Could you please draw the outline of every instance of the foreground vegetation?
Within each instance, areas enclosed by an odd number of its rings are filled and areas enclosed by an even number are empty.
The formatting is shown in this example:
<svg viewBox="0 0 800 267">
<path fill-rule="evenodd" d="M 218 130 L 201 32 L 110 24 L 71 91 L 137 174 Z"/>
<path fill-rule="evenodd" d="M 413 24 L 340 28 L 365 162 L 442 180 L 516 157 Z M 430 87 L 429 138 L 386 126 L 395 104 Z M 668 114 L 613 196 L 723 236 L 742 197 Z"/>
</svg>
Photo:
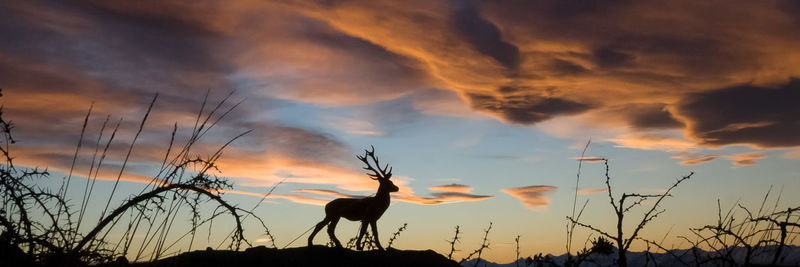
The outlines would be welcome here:
<svg viewBox="0 0 800 267">
<path fill-rule="evenodd" d="M 137 140 L 157 99 L 156 94 L 142 118 L 133 140 L 129 141 L 127 152 L 108 198 L 101 198 L 94 190 L 95 183 L 108 155 L 109 148 L 115 140 L 121 121 L 112 126 L 107 117 L 96 139 L 95 147 L 85 184 L 71 180 L 91 114 L 91 107 L 87 113 L 73 160 L 73 167 L 62 181 L 57 191 L 41 186 L 50 174 L 47 170 L 14 166 L 11 150 L 16 141 L 13 132 L 14 124 L 0 115 L 0 162 L 0 200 L 0 221 L 1 240 L 10 256 L 16 247 L 24 253 L 19 260 L 35 262 L 42 265 L 69 266 L 104 263 L 118 260 L 127 261 L 126 256 L 134 255 L 134 260 L 154 260 L 160 258 L 177 243 L 188 239 L 189 249 L 194 242 L 198 227 L 209 224 L 225 215 L 229 216 L 234 226 L 224 240 L 228 249 L 237 250 L 251 243 L 244 237 L 243 219 L 262 221 L 250 211 L 239 208 L 223 199 L 221 192 L 232 188 L 230 181 L 215 175 L 217 168 L 215 163 L 226 146 L 247 132 L 237 135 L 208 156 L 192 156 L 194 147 L 201 138 L 233 109 L 236 103 L 223 110 L 230 95 L 210 109 L 204 102 L 188 140 L 181 146 L 176 145 L 176 123 L 159 172 L 139 193 L 129 196 L 116 207 L 110 206 L 118 193 L 117 189 Z M 188 213 L 191 223 L 189 231 L 175 240 L 167 240 L 180 211 Z M 97 222 L 90 221 L 85 214 L 89 202 L 106 204 Z M 79 204 L 66 197 L 70 186 L 83 186 L 83 194 Z M 109 237 L 112 231 L 122 233 L 120 241 L 112 242 Z M 204 215 L 201 211 L 204 206 L 210 206 L 213 213 Z"/>
</svg>

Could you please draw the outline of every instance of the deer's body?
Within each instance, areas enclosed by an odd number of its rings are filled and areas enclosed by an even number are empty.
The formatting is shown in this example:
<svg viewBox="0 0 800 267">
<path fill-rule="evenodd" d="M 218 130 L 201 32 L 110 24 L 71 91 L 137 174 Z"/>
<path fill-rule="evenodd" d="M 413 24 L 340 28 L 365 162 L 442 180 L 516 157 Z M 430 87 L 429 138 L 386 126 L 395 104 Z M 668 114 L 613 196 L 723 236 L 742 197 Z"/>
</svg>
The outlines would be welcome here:
<svg viewBox="0 0 800 267">
<path fill-rule="evenodd" d="M 338 214 L 342 217 L 352 221 L 371 221 L 379 219 L 388 207 L 390 203 L 388 193 L 386 198 L 368 197 L 359 199 L 355 198 L 342 198 L 336 199 L 328 203 L 325 208 L 326 214 Z"/>
<path fill-rule="evenodd" d="M 314 230 L 308 238 L 308 245 L 311 246 L 314 237 L 323 227 L 328 226 L 327 231 L 332 242 L 338 247 L 343 247 L 335 235 L 335 229 L 339 220 L 343 217 L 351 221 L 361 221 L 362 224 L 359 233 L 356 244 L 358 250 L 363 249 L 361 240 L 366 232 L 368 225 L 371 226 L 376 247 L 383 251 L 383 249 L 378 238 L 378 233 L 376 223 L 389 206 L 390 202 L 390 192 L 396 192 L 400 189 L 392 183 L 390 179 L 392 170 L 386 171 L 386 167 L 381 169 L 378 160 L 374 155 L 374 147 L 372 151 L 366 151 L 364 156 L 356 156 L 368 166 L 363 169 L 365 169 L 375 172 L 369 175 L 379 181 L 380 185 L 376 194 L 374 197 L 357 198 L 342 198 L 336 199 L 325 205 L 325 218 L 315 226 Z M 378 167 L 376 171 L 366 159 L 370 156 Z"/>
</svg>

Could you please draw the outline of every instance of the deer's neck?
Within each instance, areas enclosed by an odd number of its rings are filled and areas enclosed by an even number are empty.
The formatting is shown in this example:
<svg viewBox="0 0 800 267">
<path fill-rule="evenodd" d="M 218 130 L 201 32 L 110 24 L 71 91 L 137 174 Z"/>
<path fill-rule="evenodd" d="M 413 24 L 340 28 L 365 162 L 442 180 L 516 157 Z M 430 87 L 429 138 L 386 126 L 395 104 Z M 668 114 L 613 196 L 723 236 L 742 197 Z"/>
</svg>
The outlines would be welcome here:
<svg viewBox="0 0 800 267">
<path fill-rule="evenodd" d="M 390 200 L 390 193 L 389 191 L 382 188 L 381 189 L 380 187 L 375 196 L 376 199 L 386 200 L 386 201 Z"/>
</svg>

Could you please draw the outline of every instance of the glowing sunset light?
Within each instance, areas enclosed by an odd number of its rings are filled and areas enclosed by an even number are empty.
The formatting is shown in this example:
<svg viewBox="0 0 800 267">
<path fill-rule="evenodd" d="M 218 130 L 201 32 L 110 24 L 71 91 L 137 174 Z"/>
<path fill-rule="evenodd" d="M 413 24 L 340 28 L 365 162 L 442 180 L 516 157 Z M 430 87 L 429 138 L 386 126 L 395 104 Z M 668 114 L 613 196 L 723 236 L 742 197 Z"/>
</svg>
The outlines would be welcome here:
<svg viewBox="0 0 800 267">
<path fill-rule="evenodd" d="M 480 257 L 503 264 L 514 260 L 516 235 L 523 255 L 565 253 L 565 219 L 587 203 L 579 220 L 602 229 L 615 229 L 616 217 L 608 203 L 607 173 L 614 198 L 628 192 L 640 216 L 655 204 L 665 212 L 642 229 L 641 237 L 681 249 L 690 247 L 678 237 L 691 235 L 690 228 L 716 223 L 719 203 L 724 211 L 737 203 L 759 205 L 769 190 L 771 202 L 780 191 L 778 210 L 800 205 L 800 111 L 800 3 L 789 0 L 749 1 L 390 1 L 103 1 L 52 2 L 38 1 L 4 1 L 0 21 L 0 76 L 2 118 L 14 122 L 12 154 L 15 167 L 48 169 L 53 175 L 42 186 L 57 191 L 63 176 L 73 180 L 66 194 L 80 200 L 95 177 L 97 188 L 88 215 L 98 219 L 112 189 L 124 195 L 141 192 L 183 148 L 202 119 L 197 118 L 222 103 L 212 126 L 183 157 L 205 159 L 238 135 L 247 132 L 222 149 L 209 174 L 229 179 L 233 186 L 217 191 L 237 206 L 259 216 L 272 235 L 250 232 L 256 246 L 274 242 L 281 248 L 323 218 L 323 207 L 335 198 L 375 197 L 380 181 L 371 179 L 356 156 L 375 145 L 382 165 L 389 163 L 393 169 L 391 203 L 378 224 L 384 244 L 399 225 L 408 224 L 391 247 L 406 250 L 432 250 L 447 256 L 454 226 L 459 225 L 463 237 L 454 258 L 466 257 L 479 243 L 490 220 L 492 246 Z M 691 172 L 696 173 L 660 203 L 637 194 L 657 194 Z M 342 220 L 337 233 L 345 243 L 359 224 Z M 571 252 L 596 232 L 577 226 Z M 222 240 L 193 240 L 192 249 L 215 247 Z M 630 251 L 644 250 L 648 244 L 634 241 Z M 155 94 L 159 94 L 143 125 L 142 120 Z M 324 231 L 316 236 L 317 245 L 328 241 Z M 112 230 L 108 235 L 120 240 L 128 237 Z M 303 238 L 289 246 L 305 246 Z M 636 228 L 632 218 L 625 227 Z M 99 154 L 106 149 L 101 167 Z"/>
</svg>

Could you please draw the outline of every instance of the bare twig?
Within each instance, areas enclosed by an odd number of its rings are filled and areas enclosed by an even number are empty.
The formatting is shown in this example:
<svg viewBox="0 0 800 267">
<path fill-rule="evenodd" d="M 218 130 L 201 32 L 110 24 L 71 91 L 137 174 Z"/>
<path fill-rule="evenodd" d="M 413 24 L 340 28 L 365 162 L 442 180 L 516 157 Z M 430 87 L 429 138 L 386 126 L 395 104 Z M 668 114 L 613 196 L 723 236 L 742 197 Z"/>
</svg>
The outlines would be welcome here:
<svg viewBox="0 0 800 267">
<path fill-rule="evenodd" d="M 407 223 L 404 223 L 392 236 L 389 240 L 387 248 L 391 248 L 394 241 L 400 233 L 406 229 L 407 225 Z"/>
<path fill-rule="evenodd" d="M 481 246 L 461 260 L 462 264 L 465 261 L 470 259 L 477 254 L 477 259 L 475 263 L 475 267 L 479 263 L 481 259 L 481 255 L 483 250 L 489 248 L 489 246 L 488 235 L 492 227 L 493 222 L 490 222 L 488 227 L 484 231 L 484 236 L 481 243 Z"/>
<path fill-rule="evenodd" d="M 452 256 L 455 251 L 456 251 L 455 246 L 456 243 L 459 242 L 459 227 L 457 224 L 455 227 L 455 233 L 453 239 L 449 241 L 450 245 L 451 245 L 451 249 L 448 255 L 448 259 L 452 259 Z"/>
</svg>

